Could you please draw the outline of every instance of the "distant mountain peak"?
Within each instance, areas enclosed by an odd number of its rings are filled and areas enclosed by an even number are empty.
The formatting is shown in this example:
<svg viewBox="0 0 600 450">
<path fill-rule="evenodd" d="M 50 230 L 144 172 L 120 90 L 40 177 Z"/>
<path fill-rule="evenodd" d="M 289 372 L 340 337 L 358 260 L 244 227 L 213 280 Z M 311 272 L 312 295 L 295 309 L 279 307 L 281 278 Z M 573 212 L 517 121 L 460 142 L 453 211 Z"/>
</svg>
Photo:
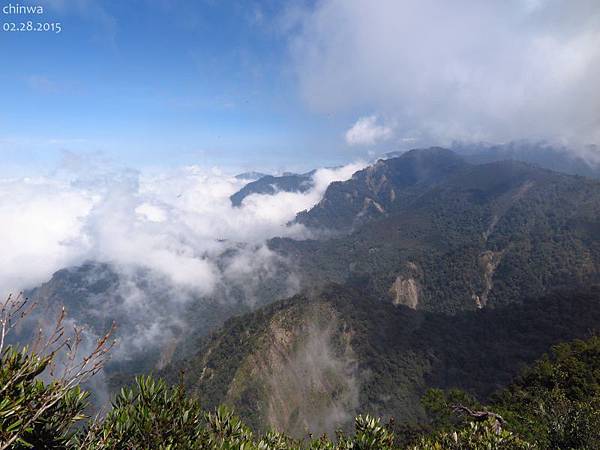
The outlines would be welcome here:
<svg viewBox="0 0 600 450">
<path fill-rule="evenodd" d="M 355 173 L 349 181 L 332 183 L 327 189 L 322 200 L 312 210 L 300 212 L 295 221 L 314 228 L 325 228 L 339 230 L 349 230 L 374 218 L 386 215 L 411 199 L 424 188 L 439 182 L 468 165 L 462 158 L 450 150 L 439 147 L 411 150 L 395 158 L 379 160 L 372 165 Z"/>
<path fill-rule="evenodd" d="M 260 172 L 254 171 L 248 171 L 250 172 L 246 172 L 236 175 L 235 178 L 241 180 L 255 181 L 263 177 L 268 175 L 268 174 Z"/>
<path fill-rule="evenodd" d="M 243 200 L 248 196 L 254 194 L 263 194 L 272 195 L 279 191 L 292 192 L 304 192 L 312 188 L 314 184 L 312 176 L 314 171 L 303 174 L 295 174 L 287 173 L 281 176 L 266 175 L 254 181 L 249 183 L 230 197 L 231 202 L 234 207 L 238 207 L 242 205 Z"/>
</svg>

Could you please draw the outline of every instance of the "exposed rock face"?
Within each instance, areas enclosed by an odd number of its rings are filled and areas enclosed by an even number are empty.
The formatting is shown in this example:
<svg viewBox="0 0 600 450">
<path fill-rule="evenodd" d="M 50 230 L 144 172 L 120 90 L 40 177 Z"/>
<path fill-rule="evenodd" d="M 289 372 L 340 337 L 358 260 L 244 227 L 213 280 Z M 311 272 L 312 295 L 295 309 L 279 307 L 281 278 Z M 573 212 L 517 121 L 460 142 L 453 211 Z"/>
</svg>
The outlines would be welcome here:
<svg viewBox="0 0 600 450">
<path fill-rule="evenodd" d="M 493 277 L 496 270 L 502 259 L 502 252 L 494 252 L 488 250 L 481 254 L 479 263 L 483 270 L 484 288 L 480 295 L 473 294 L 473 298 L 478 308 L 482 308 L 486 306 L 489 295 L 493 287 Z"/>
<path fill-rule="evenodd" d="M 398 276 L 390 288 L 390 292 L 393 297 L 393 304 L 398 305 L 402 304 L 415 310 L 419 302 L 419 286 L 414 278 L 405 278 L 402 276 Z"/>
<path fill-rule="evenodd" d="M 297 436 L 304 436 L 308 430 L 318 434 L 332 432 L 341 424 L 350 423 L 359 401 L 359 387 L 356 358 L 350 344 L 351 332 L 340 324 L 333 309 L 323 304 L 312 305 L 307 313 L 299 315 L 294 312 L 274 316 L 256 351 L 250 355 L 235 376 L 227 395 L 229 403 L 235 405 L 240 402 L 254 402 L 262 421 L 277 430 L 286 430 Z"/>
<path fill-rule="evenodd" d="M 381 215 L 385 214 L 385 208 L 373 199 L 369 198 L 365 198 L 362 210 L 358 213 L 357 218 L 368 217 L 375 216 L 381 214 Z"/>
</svg>

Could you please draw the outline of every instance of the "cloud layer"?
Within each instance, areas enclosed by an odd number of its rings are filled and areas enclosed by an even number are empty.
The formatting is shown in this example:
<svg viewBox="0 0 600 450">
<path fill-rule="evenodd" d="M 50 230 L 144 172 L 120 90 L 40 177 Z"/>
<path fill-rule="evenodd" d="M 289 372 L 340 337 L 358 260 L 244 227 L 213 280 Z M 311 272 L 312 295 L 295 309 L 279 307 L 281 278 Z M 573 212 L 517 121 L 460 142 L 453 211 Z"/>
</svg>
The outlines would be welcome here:
<svg viewBox="0 0 600 450">
<path fill-rule="evenodd" d="M 191 289 L 200 294 L 209 294 L 224 275 L 223 270 L 231 272 L 239 271 L 241 266 L 232 261 L 226 269 L 217 267 L 215 259 L 225 251 L 244 241 L 257 249 L 269 238 L 276 236 L 303 236 L 307 231 L 300 225 L 286 226 L 296 213 L 317 203 L 330 182 L 349 178 L 363 164 L 352 164 L 338 169 L 320 169 L 314 174 L 315 187 L 306 193 L 279 193 L 275 195 L 252 195 L 247 197 L 240 208 L 232 208 L 228 197 L 243 186 L 244 182 L 215 170 L 206 170 L 193 166 L 152 174 L 128 170 L 112 171 L 106 168 L 97 172 L 84 164 L 74 173 L 71 167 L 50 176 L 34 178 L 0 179 L 0 213 L 3 218 L 3 232 L 0 236 L 0 287 L 3 295 L 10 290 L 30 288 L 48 279 L 54 271 L 89 260 L 148 269 L 166 277 L 175 285 Z M 257 257 L 269 258 L 265 249 L 256 253 Z"/>
<path fill-rule="evenodd" d="M 323 0 L 301 17 L 291 42 L 291 50 L 303 96 L 310 106 L 318 111 L 363 114 L 368 111 L 394 118 L 397 128 L 397 139 L 416 138 L 422 143 L 443 143 L 453 140 L 477 140 L 504 141 L 516 139 L 543 139 L 576 145 L 600 143 L 600 2 L 593 0 L 512 0 L 504 1 L 384 0 L 373 2 L 362 0 Z"/>
<path fill-rule="evenodd" d="M 378 123 L 378 118 L 375 116 L 366 116 L 358 119 L 356 123 L 346 132 L 345 137 L 346 143 L 349 145 L 373 145 L 379 142 L 388 140 L 392 135 L 392 128 Z"/>
</svg>

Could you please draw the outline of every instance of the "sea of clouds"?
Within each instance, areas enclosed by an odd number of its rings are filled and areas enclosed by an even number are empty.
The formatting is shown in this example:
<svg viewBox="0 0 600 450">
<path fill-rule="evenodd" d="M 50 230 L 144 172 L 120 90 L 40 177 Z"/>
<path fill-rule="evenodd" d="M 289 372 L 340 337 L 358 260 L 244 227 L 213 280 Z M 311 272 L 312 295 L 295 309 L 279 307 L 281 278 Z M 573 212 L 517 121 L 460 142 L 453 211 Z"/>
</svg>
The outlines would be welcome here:
<svg viewBox="0 0 600 450">
<path fill-rule="evenodd" d="M 122 267 L 133 266 L 144 268 L 166 277 L 175 285 L 189 288 L 201 294 L 210 294 L 223 275 L 223 271 L 214 263 L 214 258 L 236 244 L 247 243 L 259 248 L 268 239 L 276 236 L 307 237 L 307 230 L 300 224 L 288 225 L 298 212 L 311 207 L 320 200 L 330 182 L 347 179 L 365 165 L 359 162 L 333 169 L 319 168 L 314 175 L 314 187 L 303 193 L 278 192 L 274 195 L 249 195 L 239 208 L 233 208 L 228 197 L 248 182 L 214 168 L 190 166 L 160 171 L 147 172 L 127 169 L 93 168 L 89 166 L 61 167 L 45 175 L 0 179 L 0 214 L 3 223 L 0 238 L 0 292 L 5 296 L 8 292 L 32 288 L 49 279 L 56 270 L 89 261 L 108 262 Z M 269 257 L 269 250 L 265 247 L 252 258 L 230 263 L 226 270 L 230 273 L 247 271 L 257 259 Z"/>
<path fill-rule="evenodd" d="M 129 371 L 133 367 L 163 368 L 172 361 L 183 337 L 190 342 L 217 326 L 223 319 L 296 292 L 301 286 L 292 270 L 282 270 L 282 258 L 267 247 L 266 240 L 278 236 L 306 239 L 312 235 L 303 225 L 290 223 L 298 212 L 318 203 L 330 182 L 346 180 L 367 164 L 359 161 L 342 167 L 317 169 L 313 176 L 313 188 L 303 193 L 278 192 L 273 195 L 254 194 L 246 197 L 240 207 L 232 207 L 229 197 L 249 182 L 217 169 L 193 166 L 156 170 L 133 170 L 90 161 L 75 154 L 67 154 L 60 166 L 43 174 L 0 178 L 0 214 L 2 218 L 0 241 L 0 296 L 33 289 L 50 280 L 57 271 L 66 268 L 69 275 L 58 278 L 51 288 L 34 291 L 32 300 L 39 305 L 21 330 L 10 341 L 29 341 L 34 330 L 53 330 L 61 305 L 67 302 L 67 325 L 81 327 L 83 340 L 79 358 L 83 358 L 114 322 L 116 343 L 110 354 L 109 372 Z M 106 372 L 101 372 L 89 383 L 97 406 L 106 405 L 111 395 L 106 383 Z"/>
</svg>

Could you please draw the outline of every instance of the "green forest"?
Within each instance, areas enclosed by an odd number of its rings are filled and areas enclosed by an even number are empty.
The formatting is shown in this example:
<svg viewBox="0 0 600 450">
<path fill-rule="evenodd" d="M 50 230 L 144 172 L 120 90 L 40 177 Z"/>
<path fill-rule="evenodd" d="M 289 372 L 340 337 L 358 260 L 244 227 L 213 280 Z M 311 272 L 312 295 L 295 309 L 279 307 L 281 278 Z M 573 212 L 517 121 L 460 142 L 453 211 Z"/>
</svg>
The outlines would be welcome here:
<svg viewBox="0 0 600 450">
<path fill-rule="evenodd" d="M 334 435 L 291 437 L 274 430 L 255 431 L 237 417 L 234 411 L 225 406 L 205 408 L 201 397 L 189 393 L 182 380 L 174 384 L 149 376 L 141 376 L 118 393 L 107 410 L 95 415 L 89 415 L 89 393 L 84 387 L 97 376 L 110 352 L 112 344 L 110 333 L 98 341 L 89 352 L 83 354 L 78 330 L 69 331 L 61 314 L 52 333 L 23 347 L 6 344 L 11 332 L 29 311 L 28 303 L 21 298 L 10 299 L 2 306 L 2 326 L 0 380 L 0 449 L 10 449 L 341 449 L 599 449 L 600 435 L 600 337 L 596 336 L 555 344 L 552 350 L 524 369 L 508 386 L 488 395 L 484 404 L 471 393 L 458 389 L 429 389 L 419 399 L 426 414 L 420 422 L 402 423 L 391 417 L 384 420 L 367 414 L 355 417 L 353 431 L 337 431 Z"/>
</svg>

